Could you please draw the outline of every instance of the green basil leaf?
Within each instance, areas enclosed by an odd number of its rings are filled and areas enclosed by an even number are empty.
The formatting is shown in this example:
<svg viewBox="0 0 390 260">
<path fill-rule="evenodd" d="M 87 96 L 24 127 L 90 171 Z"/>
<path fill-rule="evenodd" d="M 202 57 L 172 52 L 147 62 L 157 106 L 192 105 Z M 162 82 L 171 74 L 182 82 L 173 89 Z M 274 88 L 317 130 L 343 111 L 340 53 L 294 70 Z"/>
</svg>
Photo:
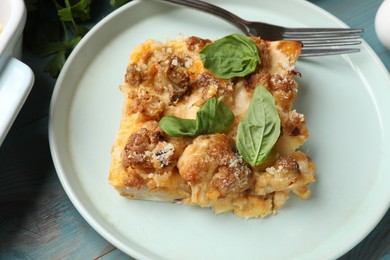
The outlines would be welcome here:
<svg viewBox="0 0 390 260">
<path fill-rule="evenodd" d="M 266 160 L 279 137 L 280 133 L 280 120 L 274 98 L 271 93 L 262 86 L 258 86 L 254 91 L 252 99 L 250 103 L 246 114 L 239 124 L 237 130 L 236 145 L 239 152 L 245 161 L 254 166 L 259 166 Z"/>
<path fill-rule="evenodd" d="M 219 97 L 218 99 L 214 98 L 209 99 L 197 112 L 197 120 L 196 118 L 197 131 L 201 134 L 221 133 L 225 132 L 230 129 L 230 127 L 234 120 L 234 115 L 230 108 L 222 102 L 223 97 Z"/>
<path fill-rule="evenodd" d="M 257 47 L 254 42 L 244 35 L 236 34 L 232 34 L 218 40 L 206 46 L 199 54 L 205 68 L 213 72 L 218 78 L 227 79 L 235 77 L 243 77 L 253 72 L 261 61 Z"/>
<path fill-rule="evenodd" d="M 160 120 L 159 124 L 162 129 L 168 134 L 172 136 L 195 136 L 203 134 L 221 133 L 225 132 L 229 130 L 234 120 L 234 115 L 230 108 L 222 102 L 222 97 L 218 98 L 212 98 L 207 101 L 198 111 L 195 120 L 191 119 L 184 119 L 173 116 L 165 116 Z"/>
<path fill-rule="evenodd" d="M 191 136 L 195 135 L 196 131 L 196 121 L 191 119 L 185 119 L 174 116 L 164 116 L 159 122 L 159 124 L 164 131 L 171 136 L 177 137 L 182 136 Z"/>
</svg>

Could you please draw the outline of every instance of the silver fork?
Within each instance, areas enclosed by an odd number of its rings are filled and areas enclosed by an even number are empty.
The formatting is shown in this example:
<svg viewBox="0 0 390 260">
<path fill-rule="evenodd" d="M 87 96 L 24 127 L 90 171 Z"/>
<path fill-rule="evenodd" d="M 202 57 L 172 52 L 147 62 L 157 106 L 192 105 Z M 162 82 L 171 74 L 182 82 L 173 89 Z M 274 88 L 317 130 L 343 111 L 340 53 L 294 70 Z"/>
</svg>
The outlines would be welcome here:
<svg viewBox="0 0 390 260">
<path fill-rule="evenodd" d="M 265 23 L 249 21 L 245 20 L 230 12 L 215 5 L 197 0 L 158 0 L 160 1 L 193 8 L 216 15 L 233 24 L 244 33 L 249 36 L 259 36 L 263 39 L 272 41 L 279 40 L 288 40 L 299 41 L 303 43 L 303 48 L 300 56 L 302 57 L 319 56 L 359 52 L 360 48 L 333 48 L 355 45 L 359 45 L 363 29 L 339 28 L 289 28 Z"/>
</svg>

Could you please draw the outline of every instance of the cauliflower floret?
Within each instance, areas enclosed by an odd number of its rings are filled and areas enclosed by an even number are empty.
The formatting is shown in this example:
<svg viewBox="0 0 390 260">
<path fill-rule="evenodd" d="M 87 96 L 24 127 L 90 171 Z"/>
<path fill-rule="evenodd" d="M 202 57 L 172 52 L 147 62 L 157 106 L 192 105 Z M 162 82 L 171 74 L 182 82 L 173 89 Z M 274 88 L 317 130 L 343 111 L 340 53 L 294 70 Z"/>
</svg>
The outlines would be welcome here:
<svg viewBox="0 0 390 260">
<path fill-rule="evenodd" d="M 315 168 L 314 163 L 303 153 L 298 151 L 288 156 L 281 156 L 272 167 L 267 168 L 265 172 L 256 172 L 255 174 L 256 178 L 254 191 L 256 195 L 266 195 L 275 192 L 287 192 L 293 191 L 296 195 L 302 199 L 306 199 L 310 194 L 310 192 L 306 186 L 315 181 L 315 173 L 314 175 Z"/>
<path fill-rule="evenodd" d="M 194 139 L 193 143 L 186 148 L 179 160 L 177 165 L 180 175 L 188 182 L 192 189 L 192 195 L 190 200 L 190 204 L 194 203 L 204 207 L 208 207 L 213 205 L 217 199 L 226 197 L 228 193 L 231 196 L 244 191 L 249 188 L 250 183 L 251 169 L 232 148 L 231 140 L 226 134 L 215 134 L 211 135 L 203 135 Z"/>
</svg>

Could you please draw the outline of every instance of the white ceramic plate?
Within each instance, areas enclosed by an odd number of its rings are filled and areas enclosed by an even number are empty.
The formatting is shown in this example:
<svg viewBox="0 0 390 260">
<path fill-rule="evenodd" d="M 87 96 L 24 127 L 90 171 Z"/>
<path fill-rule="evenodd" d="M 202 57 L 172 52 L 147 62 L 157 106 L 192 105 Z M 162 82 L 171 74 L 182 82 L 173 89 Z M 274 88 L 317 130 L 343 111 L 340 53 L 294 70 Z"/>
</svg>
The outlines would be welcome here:
<svg viewBox="0 0 390 260">
<path fill-rule="evenodd" d="M 148 39 L 164 40 L 168 38 L 175 38 L 181 33 L 186 36 L 196 35 L 215 39 L 237 31 L 234 27 L 219 19 L 197 11 L 162 4 L 152 1 L 134 1 L 105 18 L 87 35 L 71 55 L 58 80 L 52 101 L 50 119 L 50 144 L 54 162 L 60 179 L 69 197 L 85 219 L 105 238 L 124 252 L 138 259 L 316 259 L 335 258 L 347 252 L 368 234 L 383 216 L 389 207 L 390 193 L 388 187 L 390 180 L 388 159 L 390 155 L 390 118 L 387 114 L 390 110 L 390 81 L 387 71 L 367 44 L 363 44 L 361 52 L 357 54 L 299 60 L 297 70 L 301 72 L 299 97 L 296 102 L 296 109 L 306 115 L 311 136 L 304 148 L 317 164 L 318 182 L 311 186 L 313 197 L 305 202 L 293 197 L 277 215 L 263 219 L 242 220 L 230 214 L 216 216 L 208 209 L 178 205 L 123 199 L 107 182 L 110 160 L 110 150 L 118 128 L 122 109 L 123 97 L 117 88 L 124 78 L 129 55 L 136 46 Z M 240 0 L 216 0 L 215 3 L 248 19 L 293 26 L 324 26 L 345 27 L 340 21 L 321 9 L 303 0 Z"/>
<path fill-rule="evenodd" d="M 23 0 L 2 0 L 0 3 L 0 147 L 17 115 L 31 90 L 34 80 L 34 75 L 31 69 L 16 58 L 20 58 L 22 49 L 22 35 L 26 20 L 26 10 Z"/>
</svg>

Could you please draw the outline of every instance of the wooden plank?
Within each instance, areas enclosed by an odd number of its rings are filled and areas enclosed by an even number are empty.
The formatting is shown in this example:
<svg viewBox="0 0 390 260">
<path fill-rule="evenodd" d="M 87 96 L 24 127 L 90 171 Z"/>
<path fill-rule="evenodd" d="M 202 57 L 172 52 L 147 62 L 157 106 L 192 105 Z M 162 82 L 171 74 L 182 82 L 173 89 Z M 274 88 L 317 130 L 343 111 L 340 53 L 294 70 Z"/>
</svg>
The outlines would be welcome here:
<svg viewBox="0 0 390 260">
<path fill-rule="evenodd" d="M 94 231 L 79 214 L 66 195 L 55 172 L 50 155 L 47 130 L 48 118 L 46 117 L 27 126 L 13 130 L 0 148 L 0 259 L 94 259 L 115 248 Z"/>
</svg>

